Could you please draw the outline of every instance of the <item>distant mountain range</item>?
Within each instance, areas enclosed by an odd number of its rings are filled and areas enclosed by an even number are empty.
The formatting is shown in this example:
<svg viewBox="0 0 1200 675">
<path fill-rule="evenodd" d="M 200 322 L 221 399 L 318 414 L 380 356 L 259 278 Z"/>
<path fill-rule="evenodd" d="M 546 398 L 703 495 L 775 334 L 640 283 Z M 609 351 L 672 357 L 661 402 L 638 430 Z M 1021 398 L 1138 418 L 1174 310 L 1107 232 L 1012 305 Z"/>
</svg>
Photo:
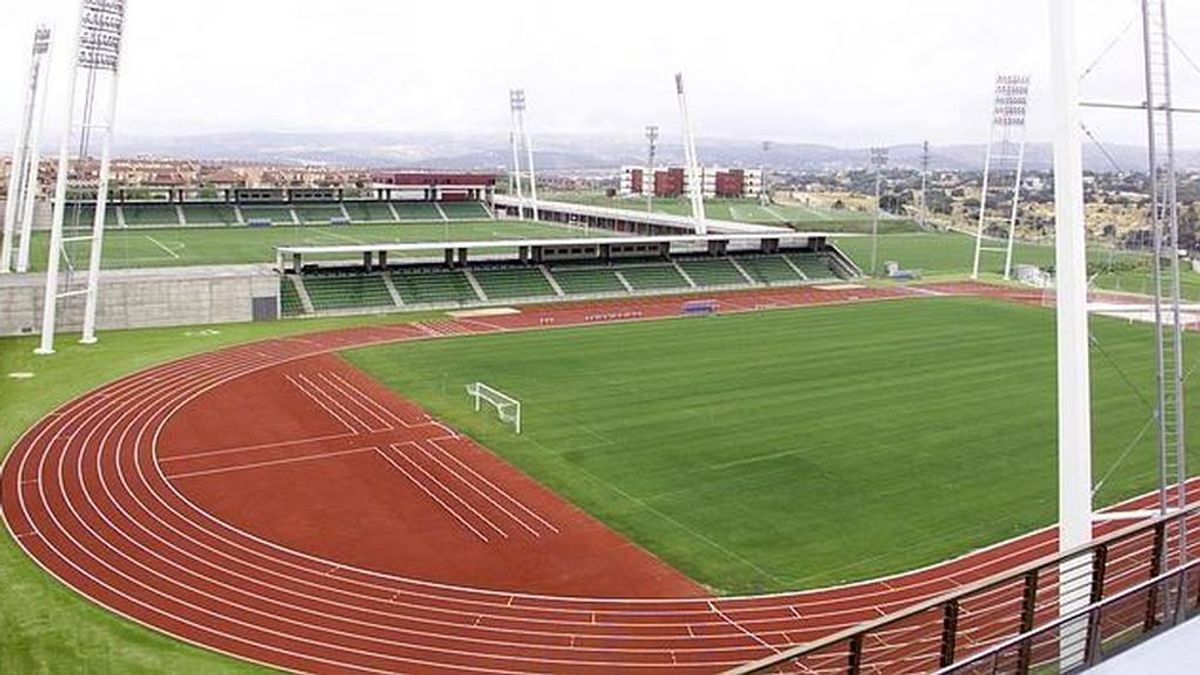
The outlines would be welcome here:
<svg viewBox="0 0 1200 675">
<path fill-rule="evenodd" d="M 147 156 L 235 161 L 352 166 L 497 170 L 505 168 L 512 157 L 506 134 L 484 135 L 361 133 L 239 132 L 162 138 L 121 135 L 115 151 L 121 156 Z M 699 155 L 705 164 L 757 167 L 765 163 L 776 170 L 835 170 L 866 166 L 869 148 L 843 148 L 825 145 L 775 143 L 764 153 L 761 142 L 715 139 L 699 139 Z M 582 135 L 547 135 L 534 138 L 537 166 L 544 171 L 597 171 L 614 169 L 623 164 L 646 162 L 645 141 Z M 1106 146 L 1103 151 L 1093 143 L 1084 143 L 1084 168 L 1099 171 L 1140 171 L 1146 163 L 1144 148 L 1121 145 Z M 984 144 L 931 146 L 931 166 L 936 169 L 967 170 L 983 168 Z M 916 143 L 890 147 L 890 165 L 902 167 L 920 166 L 922 145 Z M 1032 170 L 1049 170 L 1052 160 L 1052 145 L 1039 142 L 1028 145 L 1026 166 Z M 682 162 L 682 146 L 664 142 L 659 148 L 657 162 Z M 1178 153 L 1181 167 L 1200 170 L 1200 150 L 1190 149 Z"/>
</svg>

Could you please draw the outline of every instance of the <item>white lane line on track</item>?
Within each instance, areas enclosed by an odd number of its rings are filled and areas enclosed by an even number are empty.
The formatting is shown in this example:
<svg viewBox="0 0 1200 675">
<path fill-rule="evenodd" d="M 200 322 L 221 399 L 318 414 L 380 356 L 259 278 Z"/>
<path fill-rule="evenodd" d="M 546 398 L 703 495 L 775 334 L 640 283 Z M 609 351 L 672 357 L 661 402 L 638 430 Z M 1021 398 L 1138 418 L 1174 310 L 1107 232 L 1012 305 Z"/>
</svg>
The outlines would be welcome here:
<svg viewBox="0 0 1200 675">
<path fill-rule="evenodd" d="M 560 533 L 559 529 L 539 514 L 486 477 L 480 474 L 474 469 L 440 444 L 438 439 L 425 439 L 431 445 L 436 448 L 444 455 L 504 497 L 509 501 L 535 519 L 554 533 Z"/>
<path fill-rule="evenodd" d="M 708 605 L 716 614 L 743 633 L 758 643 L 776 653 L 780 652 L 777 648 L 743 626 L 739 623 L 735 621 L 718 608 L 714 602 L 709 601 Z"/>
<path fill-rule="evenodd" d="M 415 485 L 433 499 L 448 513 L 477 537 L 485 542 L 489 541 L 488 537 L 477 529 L 419 481 L 405 468 L 386 454 L 384 451 L 377 448 L 376 453 L 403 474 Z"/>
<path fill-rule="evenodd" d="M 328 386 L 343 396 L 346 401 L 354 403 L 361 410 L 377 420 L 382 426 L 378 431 L 392 430 L 396 427 L 374 410 L 363 402 L 361 394 L 357 395 L 353 393 L 349 392 L 325 373 L 315 373 L 313 377 L 318 377 Z M 366 397 L 369 402 L 370 397 Z"/>
<path fill-rule="evenodd" d="M 340 416 L 327 405 L 304 387 L 294 378 L 290 375 L 284 375 L 285 379 L 303 394 L 327 412 L 332 417 L 349 431 L 353 433 L 360 433 L 360 430 L 355 427 Z"/>
<path fill-rule="evenodd" d="M 400 425 L 405 428 L 410 428 L 426 423 L 424 422 L 410 423 L 402 418 L 388 407 L 380 403 L 369 394 L 347 380 L 339 373 L 335 371 L 330 371 L 330 376 L 341 384 L 348 390 L 357 394 L 362 400 L 366 401 Z M 428 420 L 428 416 L 424 415 L 425 419 Z"/>
<path fill-rule="evenodd" d="M 340 410 L 355 423 L 362 427 L 362 431 L 373 432 L 392 430 L 392 426 L 387 426 L 377 429 L 351 410 L 341 401 L 330 392 L 312 379 L 305 373 L 298 373 L 294 376 L 305 383 L 313 393 L 318 394 L 325 400 Z"/>
<path fill-rule="evenodd" d="M 398 444 L 391 444 L 391 449 L 397 453 L 415 468 L 427 477 L 430 481 L 476 516 L 503 537 L 508 538 L 508 534 L 474 506 L 468 502 L 457 492 L 406 453 L 402 447 L 411 445 L 420 449 L 414 442 L 409 441 Z"/>
<path fill-rule="evenodd" d="M 302 439 L 282 441 L 203 451 L 161 458 L 157 461 L 164 464 L 170 462 L 244 452 L 248 451 L 309 443 L 346 438 L 361 435 L 357 433 L 342 433 L 311 437 Z"/>
<path fill-rule="evenodd" d="M 463 475 L 446 464 L 417 441 L 412 444 L 423 454 L 464 485 L 483 498 L 535 537 L 540 537 L 541 533 L 508 509 L 503 506 L 473 483 L 467 480 Z M 500 492 L 512 501 L 516 501 L 505 493 Z"/>
<path fill-rule="evenodd" d="M 166 476 L 171 479 L 178 479 L 244 470 L 269 466 L 329 458 L 378 450 L 374 446 L 354 449 L 313 454 L 304 456 L 249 463 L 225 467 L 172 474 Z"/>
</svg>

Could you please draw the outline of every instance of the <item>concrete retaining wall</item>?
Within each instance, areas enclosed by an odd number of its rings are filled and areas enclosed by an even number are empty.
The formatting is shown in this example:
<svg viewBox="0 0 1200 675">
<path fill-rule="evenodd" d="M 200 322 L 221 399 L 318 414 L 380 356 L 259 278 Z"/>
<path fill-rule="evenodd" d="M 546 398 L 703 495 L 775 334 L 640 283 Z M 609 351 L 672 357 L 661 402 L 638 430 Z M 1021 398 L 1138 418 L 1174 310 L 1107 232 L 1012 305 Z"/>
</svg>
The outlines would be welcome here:
<svg viewBox="0 0 1200 675">
<path fill-rule="evenodd" d="M 102 274 L 97 319 L 98 330 L 104 330 L 243 322 L 254 320 L 253 299 L 271 299 L 276 306 L 279 292 L 279 277 L 270 266 L 250 265 L 169 269 L 107 271 Z M 0 275 L 0 335 L 40 333 L 45 275 L 27 274 L 23 275 Z M 76 296 L 59 301 L 58 330 L 66 332 L 81 330 L 84 296 Z"/>
</svg>

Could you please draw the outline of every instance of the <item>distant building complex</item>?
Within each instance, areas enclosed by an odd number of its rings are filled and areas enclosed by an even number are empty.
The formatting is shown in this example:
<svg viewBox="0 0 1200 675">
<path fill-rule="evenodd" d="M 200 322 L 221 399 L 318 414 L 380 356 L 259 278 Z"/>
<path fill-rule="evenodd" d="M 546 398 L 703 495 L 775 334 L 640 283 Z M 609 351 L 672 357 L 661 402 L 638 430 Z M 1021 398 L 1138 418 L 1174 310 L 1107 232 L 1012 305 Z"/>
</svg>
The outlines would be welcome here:
<svg viewBox="0 0 1200 675">
<path fill-rule="evenodd" d="M 621 168 L 619 194 L 623 196 L 642 195 L 652 193 L 658 197 L 679 197 L 688 194 L 688 173 L 684 167 L 655 167 L 652 175 L 647 168 L 640 166 L 625 166 Z M 763 172 L 758 169 L 729 169 L 717 167 L 701 167 L 703 194 L 706 198 L 755 198 L 761 195 L 763 187 Z"/>
</svg>

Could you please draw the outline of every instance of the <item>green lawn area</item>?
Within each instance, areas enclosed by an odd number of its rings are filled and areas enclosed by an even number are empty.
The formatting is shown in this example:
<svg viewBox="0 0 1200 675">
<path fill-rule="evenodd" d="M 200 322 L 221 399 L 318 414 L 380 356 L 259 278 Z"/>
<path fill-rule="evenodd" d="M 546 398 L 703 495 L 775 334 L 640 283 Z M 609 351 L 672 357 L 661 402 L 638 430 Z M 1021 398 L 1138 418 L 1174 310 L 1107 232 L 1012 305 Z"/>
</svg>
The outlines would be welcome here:
<svg viewBox="0 0 1200 675">
<path fill-rule="evenodd" d="M 0 673 L 248 673 L 264 669 L 179 642 L 117 617 L 87 601 L 46 574 L 20 550 L 4 527 L 0 527 L 0 642 Z M 5 455 L 21 433 L 46 414 L 72 398 L 131 372 L 176 358 L 250 340 L 344 326 L 423 320 L 433 315 L 426 313 L 403 316 L 294 321 L 187 328 L 103 332 L 98 343 L 88 348 L 75 343 L 72 335 L 63 335 L 57 345 L 58 353 L 50 358 L 33 356 L 36 338 L 2 338 L 0 342 L 0 454 Z M 34 372 L 33 379 L 19 380 L 7 378 L 9 372 Z"/>
<path fill-rule="evenodd" d="M 713 219 L 774 225 L 788 225 L 798 229 L 845 232 L 869 232 L 871 228 L 871 215 L 866 213 L 792 204 L 776 204 L 764 206 L 756 199 L 708 199 L 705 203 L 706 216 Z M 545 199 L 615 208 L 644 211 L 647 204 L 645 198 L 612 198 L 596 193 L 565 192 L 549 194 Z M 656 198 L 653 203 L 655 212 L 691 216 L 691 204 L 686 198 Z M 911 220 L 886 216 L 880 223 L 880 232 L 886 233 L 919 231 L 919 227 Z"/>
<path fill-rule="evenodd" d="M 943 298 L 458 338 L 348 351 L 350 360 L 475 438 L 540 481 L 692 577 L 723 593 L 770 591 L 818 586 L 915 568 L 1049 524 L 1056 518 L 1054 315 L 1044 309 L 986 300 Z M 1104 475 L 1145 424 L 1151 412 L 1140 396 L 1151 392 L 1152 330 L 1098 317 L 1091 324 L 1100 350 L 1093 359 L 1095 474 Z M 1155 475 L 1153 441 L 1144 438 L 1096 495 L 1102 504 L 1152 488 Z M 462 385 L 478 379 L 521 399 L 525 434 L 517 436 L 492 415 L 474 413 Z M 1190 415 L 1193 439 L 1200 424 Z M 1192 381 L 1188 396 L 1200 394 Z"/>
<path fill-rule="evenodd" d="M 959 233 L 914 233 L 881 236 L 879 240 L 879 263 L 894 259 L 905 269 L 918 270 L 925 276 L 962 275 L 971 273 L 975 238 Z M 1092 284 L 1097 289 L 1125 291 L 1148 294 L 1152 292 L 1150 280 L 1151 271 L 1146 255 L 1130 252 L 1116 252 L 1096 246 L 1089 251 L 1088 257 L 1093 276 Z M 1053 267 L 1055 254 L 1052 244 L 1017 242 L 1014 247 L 1013 264 L 1032 264 L 1044 269 Z M 871 240 L 867 237 L 837 239 L 835 243 L 865 270 L 869 267 Z M 1200 275 L 1185 266 L 1182 276 L 1182 293 L 1187 299 L 1200 300 Z M 981 258 L 981 272 L 993 276 L 1003 274 L 1004 253 L 984 251 Z"/>
<path fill-rule="evenodd" d="M 392 224 L 388 225 L 312 226 L 281 226 L 268 228 L 222 227 L 167 228 L 159 229 L 110 229 L 105 232 L 104 263 L 105 268 L 120 268 L 275 262 L 275 246 L 294 245 L 346 245 L 393 242 L 485 240 L 560 237 L 602 236 L 604 232 L 557 225 L 516 221 L 482 220 L 471 222 Z M 44 269 L 49 236 L 47 232 L 36 232 L 33 241 L 33 266 L 35 271 Z M 67 251 L 80 261 L 86 260 L 86 248 L 74 251 L 69 244 Z"/>
</svg>

